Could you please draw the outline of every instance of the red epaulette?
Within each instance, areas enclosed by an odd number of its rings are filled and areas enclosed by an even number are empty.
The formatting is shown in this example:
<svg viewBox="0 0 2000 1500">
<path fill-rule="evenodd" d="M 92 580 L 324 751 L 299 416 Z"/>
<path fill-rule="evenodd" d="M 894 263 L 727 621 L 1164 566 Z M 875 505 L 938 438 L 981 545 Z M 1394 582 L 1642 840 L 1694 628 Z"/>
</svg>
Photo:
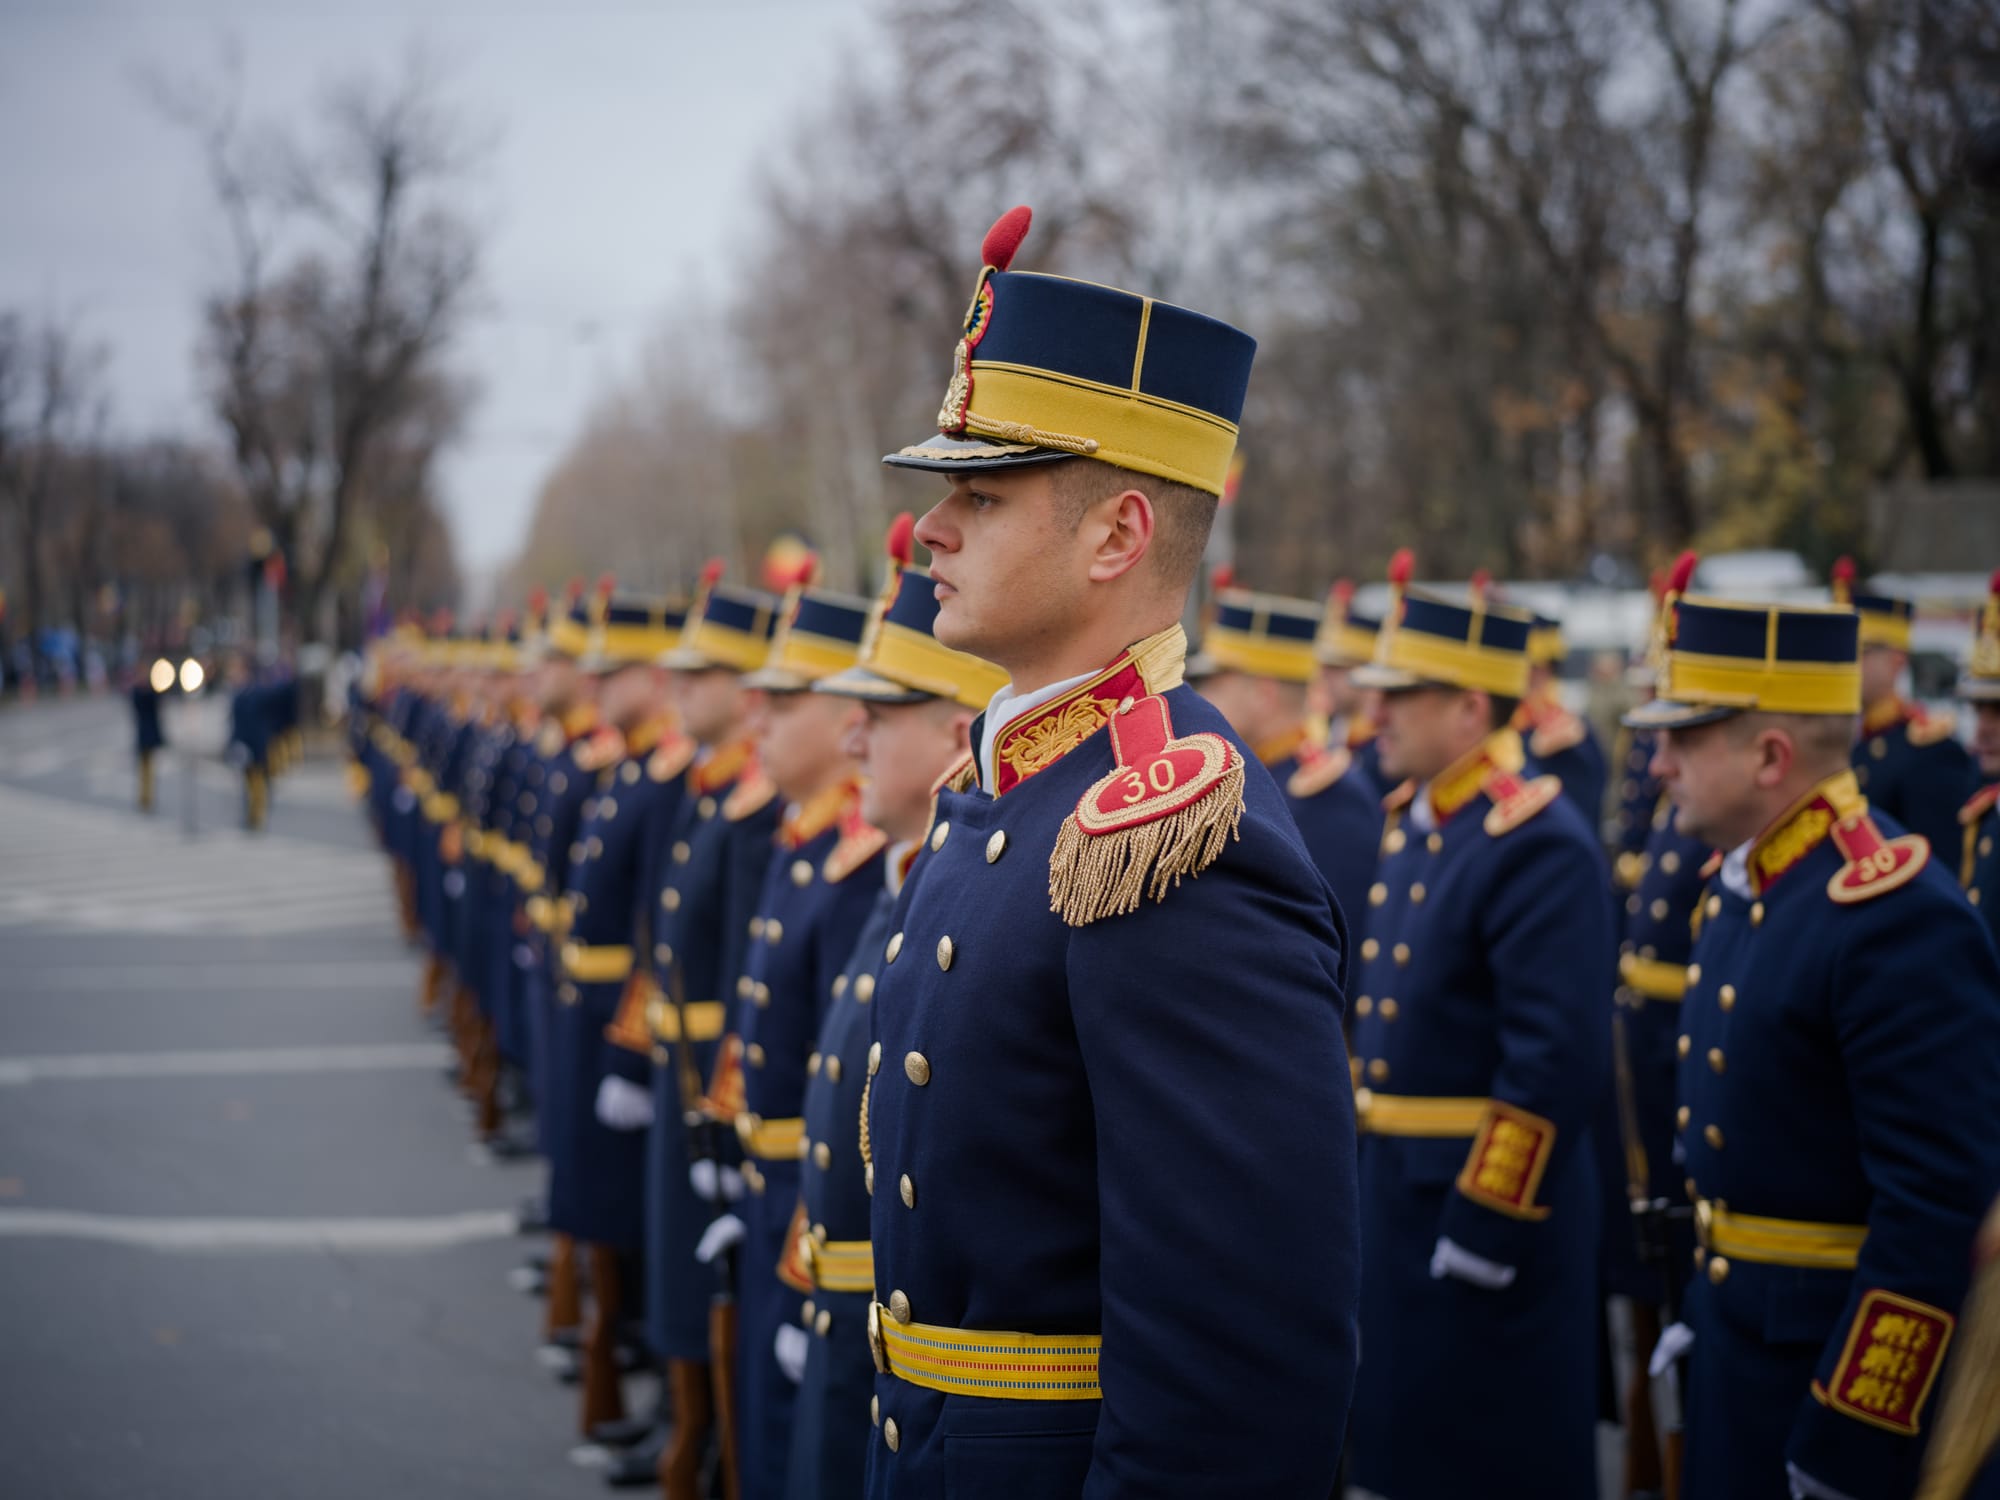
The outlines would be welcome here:
<svg viewBox="0 0 2000 1500">
<path fill-rule="evenodd" d="M 1961 824 L 1968 825 L 1975 823 L 2000 802 L 2000 782 L 1996 782 L 1975 793 L 1961 809 L 1958 816 Z"/>
</svg>

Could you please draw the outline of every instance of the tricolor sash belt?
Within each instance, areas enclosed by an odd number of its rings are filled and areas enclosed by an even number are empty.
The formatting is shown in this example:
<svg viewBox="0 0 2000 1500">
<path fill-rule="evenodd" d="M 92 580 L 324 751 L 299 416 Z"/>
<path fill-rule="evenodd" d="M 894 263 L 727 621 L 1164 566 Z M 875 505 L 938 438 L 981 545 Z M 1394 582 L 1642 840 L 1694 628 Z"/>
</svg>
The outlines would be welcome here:
<svg viewBox="0 0 2000 1500">
<path fill-rule="evenodd" d="M 1866 1226 L 1783 1219 L 1738 1213 L 1708 1199 L 1695 1200 L 1695 1226 L 1699 1244 L 1710 1253 L 1737 1260 L 1790 1267 L 1854 1270 L 1868 1231 Z"/>
<path fill-rule="evenodd" d="M 908 1383 L 951 1394 L 1030 1400 L 1101 1400 L 1098 1372 L 1101 1335 L 1052 1335 L 966 1330 L 896 1320 L 890 1308 L 874 1301 L 869 1309 L 868 1334 L 876 1369 Z"/>
</svg>

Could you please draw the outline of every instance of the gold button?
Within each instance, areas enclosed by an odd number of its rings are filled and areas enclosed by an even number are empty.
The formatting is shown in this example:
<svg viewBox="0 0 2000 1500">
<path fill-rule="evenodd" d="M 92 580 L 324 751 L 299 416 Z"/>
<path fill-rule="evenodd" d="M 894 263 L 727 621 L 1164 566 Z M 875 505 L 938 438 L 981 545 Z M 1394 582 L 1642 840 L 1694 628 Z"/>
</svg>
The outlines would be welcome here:
<svg viewBox="0 0 2000 1500">
<path fill-rule="evenodd" d="M 1969 904 L 1976 906 L 1981 904 L 1982 892 L 1979 887 L 1973 886 L 1967 892 Z"/>
<path fill-rule="evenodd" d="M 665 1046 L 655 1045 L 652 1050 L 652 1061 L 659 1066 L 668 1065 L 671 1061 L 672 1055 Z"/>
<path fill-rule="evenodd" d="M 1887 745 L 1885 739 L 1878 736 L 1870 741 L 1870 755 L 1877 759 L 1884 759 L 1887 754 Z"/>
<path fill-rule="evenodd" d="M 1371 997 L 1364 995 L 1357 998 L 1354 1003 L 1354 1013 L 1359 1018 L 1364 1018 L 1372 1014 L 1374 1002 Z"/>
<path fill-rule="evenodd" d="M 868 1004 L 872 999 L 876 986 L 875 977 L 871 974 L 863 974 L 857 978 L 854 988 L 855 998 L 858 1004 Z"/>
<path fill-rule="evenodd" d="M 1720 895 L 1711 895 L 1706 904 L 1706 915 L 1712 919 L 1719 915 L 1722 905 Z"/>
<path fill-rule="evenodd" d="M 819 1052 L 815 1051 L 809 1055 L 807 1069 L 809 1077 L 818 1077 L 822 1062 L 822 1057 Z"/>
<path fill-rule="evenodd" d="M 831 1312 L 823 1309 L 819 1311 L 813 1325 L 814 1332 L 821 1338 L 827 1337 L 831 1324 Z"/>
<path fill-rule="evenodd" d="M 1729 984 L 1723 984 L 1718 991 L 1718 1003 L 1721 1009 L 1725 1012 L 1732 1011 L 1738 999 L 1738 993 L 1735 987 Z"/>
<path fill-rule="evenodd" d="M 671 965 L 673 961 L 673 953 L 671 947 L 663 942 L 654 944 L 653 954 L 655 962 L 661 966 Z"/>
<path fill-rule="evenodd" d="M 767 984 L 760 981 L 755 986 L 751 997 L 754 1005 L 760 1009 L 768 1008 L 771 1002 L 771 993 Z"/>
<path fill-rule="evenodd" d="M 1384 998 L 1380 1003 L 1380 1012 L 1382 1019 L 1386 1022 L 1393 1022 L 1399 1013 L 1398 1002 L 1392 998 Z"/>
<path fill-rule="evenodd" d="M 891 1452 L 896 1452 L 900 1445 L 900 1436 L 898 1426 L 893 1418 L 889 1418 L 883 1424 L 882 1430 L 885 1443 Z"/>
<path fill-rule="evenodd" d="M 871 1395 L 871 1419 L 878 1428 L 881 1424 L 881 1420 L 878 1395 Z"/>
<path fill-rule="evenodd" d="M 1443 840 L 1441 834 L 1434 831 L 1427 836 L 1426 843 L 1426 850 L 1433 854 L 1440 852 L 1443 846 Z"/>
<path fill-rule="evenodd" d="M 1387 886 L 1379 881 L 1370 886 L 1368 894 L 1369 905 L 1379 907 L 1385 903 L 1387 898 Z"/>
<path fill-rule="evenodd" d="M 1388 1079 L 1390 1070 L 1387 1061 L 1378 1057 L 1368 1062 L 1367 1075 L 1372 1083 L 1379 1084 L 1384 1082 Z"/>
<path fill-rule="evenodd" d="M 832 1157 L 830 1146 L 826 1141 L 819 1141 L 812 1147 L 812 1160 L 815 1166 L 823 1171 L 830 1169 Z"/>
<path fill-rule="evenodd" d="M 752 941 L 760 941 L 763 935 L 765 924 L 764 920 L 760 915 L 749 920 L 748 927 L 748 934 Z"/>
<path fill-rule="evenodd" d="M 766 1064 L 766 1052 L 762 1045 L 754 1042 L 747 1046 L 745 1056 L 750 1067 L 761 1068 Z"/>
<path fill-rule="evenodd" d="M 1383 852 L 1387 854 L 1394 854 L 1399 852 L 1405 847 L 1407 840 L 1405 833 L 1400 827 L 1389 831 L 1385 836 L 1382 843 Z"/>
<path fill-rule="evenodd" d="M 908 1174 L 903 1174 L 900 1180 L 900 1191 L 903 1202 L 907 1208 L 914 1208 L 916 1192 L 912 1177 Z"/>
<path fill-rule="evenodd" d="M 739 998 L 747 1000 L 751 998 L 754 993 L 755 981 L 747 974 L 739 977 L 736 987 L 736 991 Z"/>
<path fill-rule="evenodd" d="M 1377 939 L 1371 937 L 1365 940 L 1361 948 L 1361 955 L 1365 961 L 1373 961 L 1379 954 L 1381 945 Z"/>
<path fill-rule="evenodd" d="M 639 777 L 640 769 L 636 761 L 628 761 L 620 769 L 620 780 L 629 785 L 636 782 Z"/>
<path fill-rule="evenodd" d="M 930 837 L 930 847 L 934 852 L 942 848 L 948 837 L 950 830 L 949 820 L 939 822 L 934 828 Z"/>
<path fill-rule="evenodd" d="M 814 1321 L 816 1306 L 812 1300 L 808 1299 L 803 1304 L 801 1312 L 801 1321 L 805 1326 L 810 1327 Z"/>
<path fill-rule="evenodd" d="M 678 889 L 670 887 L 662 893 L 661 900 L 662 907 L 669 912 L 677 911 L 681 903 L 681 894 Z"/>
<path fill-rule="evenodd" d="M 1004 831 L 996 830 L 990 837 L 986 845 L 985 852 L 986 861 L 989 865 L 995 863 L 1003 854 L 1007 846 L 1007 837 Z"/>
<path fill-rule="evenodd" d="M 1697 1246 L 1692 1253 L 1694 1267 L 1699 1270 L 1706 1264 L 1706 1252 L 1704 1248 Z"/>
<path fill-rule="evenodd" d="M 892 1291 L 888 1305 L 888 1310 L 892 1318 L 899 1324 L 907 1325 L 911 1322 L 912 1314 L 910 1303 L 906 1294 L 899 1289 Z"/>
<path fill-rule="evenodd" d="M 845 973 L 836 977 L 831 986 L 832 997 L 837 1000 L 844 995 L 848 987 L 848 977 Z"/>
<path fill-rule="evenodd" d="M 1694 963 L 1687 966 L 1687 983 L 1691 986 L 1699 983 L 1702 971 L 1700 964 Z"/>
<path fill-rule="evenodd" d="M 1689 1177 L 1684 1180 L 1684 1188 L 1690 1203 L 1697 1202 L 1699 1196 L 1695 1179 Z"/>
<path fill-rule="evenodd" d="M 1687 1057 L 1691 1050 L 1692 1041 L 1690 1035 L 1683 1034 L 1678 1038 L 1677 1047 L 1677 1055 L 1682 1058 Z"/>
<path fill-rule="evenodd" d="M 779 945 L 782 940 L 784 929 L 782 922 L 776 918 L 766 920 L 764 932 L 764 939 L 768 945 L 775 946 Z"/>
<path fill-rule="evenodd" d="M 1677 872 L 1681 864 L 1680 856 L 1677 851 L 1669 850 L 1662 855 L 1660 861 L 1660 868 L 1664 874 L 1673 874 Z"/>
<path fill-rule="evenodd" d="M 812 1237 L 815 1243 L 822 1246 L 828 1241 L 828 1230 L 824 1224 L 814 1224 L 811 1231 Z"/>
<path fill-rule="evenodd" d="M 954 957 L 954 943 L 948 934 L 939 939 L 936 950 L 936 960 L 941 971 L 947 971 L 951 968 Z"/>
<path fill-rule="evenodd" d="M 698 816 L 705 820 L 713 817 L 717 808 L 716 800 L 711 796 L 702 796 L 697 803 L 697 810 Z"/>
<path fill-rule="evenodd" d="M 672 849 L 672 858 L 675 864 L 685 864 L 691 856 L 691 846 L 686 840 L 675 842 Z"/>
<path fill-rule="evenodd" d="M 829 1082 L 839 1083 L 843 1069 L 842 1061 L 838 1055 L 831 1055 L 824 1058 L 824 1074 Z"/>
<path fill-rule="evenodd" d="M 1720 1285 L 1726 1280 L 1730 1272 L 1730 1263 L 1724 1256 L 1717 1254 L 1710 1259 L 1707 1268 L 1707 1275 L 1712 1284 Z"/>
<path fill-rule="evenodd" d="M 1977 852 L 1982 857 L 1990 855 L 1994 847 L 1994 842 L 1991 836 L 1986 836 L 1981 838 L 1978 844 Z"/>
<path fill-rule="evenodd" d="M 1656 898 L 1651 904 L 1649 910 L 1654 921 L 1664 921 L 1670 912 L 1670 906 L 1667 900 L 1663 898 Z"/>
<path fill-rule="evenodd" d="M 813 868 L 809 861 L 801 859 L 793 862 L 789 872 L 790 878 L 795 887 L 803 888 L 811 883 L 813 876 Z"/>
<path fill-rule="evenodd" d="M 1707 1061 L 1712 1070 L 1719 1075 L 1725 1072 L 1726 1060 L 1721 1048 L 1710 1048 L 1707 1054 Z"/>
<path fill-rule="evenodd" d="M 1765 906 L 1760 900 L 1751 906 L 1750 913 L 1750 920 L 1753 927 L 1761 926 L 1765 913 Z"/>
<path fill-rule="evenodd" d="M 885 961 L 892 964 L 896 961 L 903 947 L 903 933 L 899 931 L 891 936 L 891 938 L 886 946 L 885 953 Z"/>
<path fill-rule="evenodd" d="M 1395 963 L 1399 966 L 1407 966 L 1411 957 L 1411 949 L 1407 943 L 1397 943 L 1392 951 Z"/>
<path fill-rule="evenodd" d="M 1427 894 L 1426 888 L 1422 882 L 1414 882 L 1411 886 L 1409 892 L 1409 899 L 1414 904 L 1420 904 L 1424 901 Z"/>
<path fill-rule="evenodd" d="M 1676 1113 L 1676 1127 L 1683 1130 L 1688 1126 L 1690 1119 L 1690 1110 L 1688 1106 L 1684 1105 L 1679 1107 Z"/>
<path fill-rule="evenodd" d="M 1631 915 L 1636 915 L 1642 910 L 1642 899 L 1635 891 L 1626 898 L 1626 912 Z"/>
<path fill-rule="evenodd" d="M 906 1076 L 911 1083 L 919 1087 L 926 1086 L 931 1079 L 931 1066 L 924 1055 L 916 1051 L 911 1051 L 905 1056 L 904 1065 Z"/>
<path fill-rule="evenodd" d="M 882 1053 L 881 1042 L 877 1041 L 871 1044 L 868 1056 L 867 1072 L 870 1077 L 874 1076 L 879 1070 Z"/>
<path fill-rule="evenodd" d="M 1724 1136 L 1719 1126 L 1712 1123 L 1704 1127 L 1703 1136 L 1706 1143 L 1713 1149 L 1720 1150 L 1724 1145 Z"/>
</svg>

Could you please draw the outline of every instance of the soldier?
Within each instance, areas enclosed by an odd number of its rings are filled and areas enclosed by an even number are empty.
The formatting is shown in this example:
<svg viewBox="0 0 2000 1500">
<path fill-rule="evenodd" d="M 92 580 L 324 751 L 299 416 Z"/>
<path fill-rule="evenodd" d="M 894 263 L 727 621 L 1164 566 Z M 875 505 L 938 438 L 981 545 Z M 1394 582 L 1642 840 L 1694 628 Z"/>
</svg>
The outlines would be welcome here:
<svg viewBox="0 0 2000 1500">
<path fill-rule="evenodd" d="M 1346 744 L 1317 744 L 1306 730 L 1307 688 L 1318 670 L 1312 647 L 1322 623 L 1322 610 L 1309 602 L 1228 589 L 1217 593 L 1215 614 L 1198 655 L 1187 664 L 1188 679 L 1224 715 L 1282 789 L 1309 853 L 1325 878 L 1351 928 L 1360 921 L 1381 829 L 1380 796 Z"/>
<path fill-rule="evenodd" d="M 1605 753 L 1588 721 L 1568 709 L 1561 700 L 1555 667 L 1567 658 L 1568 648 L 1559 620 L 1537 613 L 1533 618 L 1529 649 L 1530 672 L 1528 688 L 1516 714 L 1514 726 L 1523 737 L 1531 770 L 1556 775 L 1595 835 L 1604 816 L 1607 779 Z"/>
<path fill-rule="evenodd" d="M 805 1160 L 797 1235 L 781 1273 L 811 1297 L 801 1310 L 801 1324 L 810 1328 L 790 1444 L 786 1500 L 849 1500 L 862 1483 L 871 1429 L 866 1419 L 875 1371 L 865 1330 L 874 1287 L 869 1236 L 869 1182 L 857 1125 L 866 1085 L 873 1001 L 896 903 L 929 821 L 933 788 L 968 749 L 971 720 L 1007 679 L 993 666 L 940 645 L 930 631 L 939 606 L 928 574 L 912 567 L 912 518 L 905 512 L 889 531 L 890 570 L 857 666 L 815 684 L 815 691 L 862 701 L 866 718 L 856 746 L 862 771 L 861 816 L 886 838 L 885 879 L 841 973 L 831 982 L 801 1107 L 808 1137 L 830 1148 Z"/>
<path fill-rule="evenodd" d="M 174 686 L 171 664 L 161 657 L 148 667 L 134 666 L 130 673 L 129 699 L 133 710 L 137 767 L 137 809 L 142 812 L 152 812 L 155 804 L 155 756 L 166 743 L 161 722 L 161 698 Z"/>
<path fill-rule="evenodd" d="M 1368 712 L 1367 695 L 1353 683 L 1352 672 L 1372 659 L 1380 621 L 1352 607 L 1353 585 L 1345 578 L 1333 584 L 1312 649 L 1320 669 L 1311 688 L 1315 713 L 1325 718 L 1327 727 L 1325 742 L 1329 748 L 1346 747 L 1373 788 L 1382 788 L 1374 724 Z"/>
<path fill-rule="evenodd" d="M 1607 1082 L 1609 1039 L 1602 984 L 1612 965 L 1611 913 L 1594 833 L 1553 775 L 1529 780 L 1515 713 L 1529 684 L 1529 613 L 1408 589 L 1412 560 L 1404 551 L 1390 565 L 1395 598 L 1379 637 L 1376 664 L 1356 671 L 1357 682 L 1382 691 L 1380 744 L 1384 774 L 1404 780 L 1390 798 L 1353 1007 L 1363 1235 L 1362 1372 L 1355 1407 L 1354 1482 L 1399 1500 L 1462 1496 L 1596 1496 L 1594 1417 L 1598 1203 L 1589 1128 Z M 1435 1393 L 1471 1377 L 1479 1392 L 1440 1443 Z"/>
<path fill-rule="evenodd" d="M 665 599 L 612 594 L 595 610 L 581 667 L 595 676 L 599 726 L 570 753 L 587 788 L 566 868 L 554 932 L 559 974 L 547 1040 L 546 1094 L 537 1101 L 549 1162 L 548 1222 L 552 1230 L 587 1248 L 593 1316 L 584 1341 L 579 1430 L 623 1418 L 614 1346 L 630 1274 L 642 1241 L 645 1112 L 603 1121 L 596 1109 L 607 1070 L 606 1036 L 635 968 L 633 941 L 649 854 L 645 839 L 652 804 L 663 795 L 679 796 L 680 782 L 646 774 L 667 730 L 664 674 L 653 662 L 676 644 L 684 612 Z"/>
<path fill-rule="evenodd" d="M 231 701 L 229 733 L 229 754 L 243 777 L 243 826 L 247 831 L 262 831 L 268 822 L 270 789 L 269 749 L 270 735 L 266 701 L 247 656 L 238 656 L 231 666 L 230 681 L 234 690 Z"/>
<path fill-rule="evenodd" d="M 650 1465 L 673 1496 L 693 1494 L 713 1419 L 711 1300 L 727 1284 L 694 1258 L 699 1242 L 729 1196 L 742 1197 L 742 1180 L 732 1165 L 724 1172 L 714 1129 L 693 1126 L 726 1023 L 725 999 L 747 940 L 748 908 L 731 904 L 753 869 L 760 880 L 781 810 L 754 766 L 754 717 L 762 697 L 743 682 L 767 657 L 780 602 L 768 594 L 724 584 L 719 562 L 707 565 L 678 645 L 659 660 L 675 672 L 674 695 L 683 731 L 697 746 L 679 808 L 654 838 L 657 858 L 646 896 L 652 932 L 649 1032 L 643 1041 L 623 1027 L 607 1067 L 626 1083 L 649 1088 L 652 1116 L 647 1139 L 645 1223 L 647 1338 L 661 1363 L 676 1422 L 671 1446 L 662 1431 L 609 1471 L 614 1482 L 643 1480 Z M 607 1086 L 599 1096 L 604 1108 L 627 1091 Z M 710 1163 L 706 1174 L 690 1171 L 698 1160 Z"/>
<path fill-rule="evenodd" d="M 1768 1496 L 1788 1477 L 1795 1497 L 1908 1495 L 1918 1475 L 1928 1394 L 1949 1349 L 1977 1222 L 2000 1183 L 2000 964 L 1981 925 L 1923 839 L 1872 813 L 1848 761 L 1862 696 L 1858 618 L 1848 607 L 1752 605 L 1674 594 L 1668 599 L 1658 697 L 1627 717 L 1660 733 L 1655 760 L 1687 833 L 1726 853 L 1708 884 L 1683 1001 L 1676 1126 L 1698 1238 L 1679 1345 L 1690 1335 L 1685 1493 L 1705 1497 Z"/>
<path fill-rule="evenodd" d="M 1852 606 L 1860 618 L 1862 718 L 1851 758 L 1858 786 L 1872 808 L 1926 839 L 1934 850 L 1951 851 L 1959 835 L 1958 811 L 1977 785 L 1970 757 L 1955 737 L 1955 715 L 1933 715 L 1900 694 L 1899 687 L 1908 665 L 1915 605 L 1910 600 L 1855 590 L 1856 567 L 1844 557 L 1834 565 L 1832 587 L 1835 603 Z"/>
<path fill-rule="evenodd" d="M 1980 910 L 1996 943 L 2000 945 L 2000 571 L 1995 572 L 1980 617 L 1971 658 L 1959 685 L 1959 696 L 1972 704 L 1975 715 L 1973 750 L 1982 787 L 1960 811 L 1960 879 L 1970 901 Z"/>
<path fill-rule="evenodd" d="M 793 590 L 766 664 L 744 682 L 767 697 L 758 737 L 759 768 L 783 809 L 775 849 L 744 927 L 750 940 L 735 981 L 731 1026 L 708 1094 L 738 1137 L 748 1194 L 709 1242 L 711 1250 L 741 1235 L 738 1354 L 740 1494 L 746 1500 L 778 1500 L 784 1491 L 794 1400 L 806 1353 L 801 1277 L 779 1277 L 793 1237 L 802 1161 L 822 1169 L 858 1148 L 852 1127 L 818 1140 L 805 1137 L 802 1105 L 821 1012 L 881 886 L 884 836 L 860 817 L 858 769 L 846 746 L 862 715 L 853 700 L 810 692 L 811 685 L 854 664 L 869 614 L 868 601 L 817 589 Z"/>
<path fill-rule="evenodd" d="M 886 461 L 949 476 L 950 490 L 915 530 L 932 555 L 937 640 L 1008 671 L 972 737 L 976 753 L 945 783 L 882 955 L 865 1127 L 873 1175 L 871 1343 L 878 1370 L 868 1489 L 873 1495 L 1249 1494 L 1324 1498 L 1333 1485 L 1354 1365 L 1355 1258 L 1352 1119 L 1341 1024 L 1346 932 L 1277 789 L 1217 712 L 1183 683 L 1182 614 L 1227 473 L 1254 346 L 1245 334 L 1197 313 L 1090 283 L 1007 270 L 1030 219 L 1020 207 L 990 232 L 936 433 Z"/>
</svg>

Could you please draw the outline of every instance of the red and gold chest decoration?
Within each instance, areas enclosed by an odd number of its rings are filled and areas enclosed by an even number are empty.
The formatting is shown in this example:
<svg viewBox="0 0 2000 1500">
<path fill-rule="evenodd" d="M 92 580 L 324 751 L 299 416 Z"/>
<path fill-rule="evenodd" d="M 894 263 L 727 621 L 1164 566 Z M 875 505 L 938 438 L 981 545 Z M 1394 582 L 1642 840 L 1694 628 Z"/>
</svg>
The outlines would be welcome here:
<svg viewBox="0 0 2000 1500">
<path fill-rule="evenodd" d="M 689 789 L 698 795 L 714 795 L 734 783 L 744 771 L 752 758 L 753 743 L 746 739 L 721 746 L 706 758 L 693 765 L 689 772 Z"/>
<path fill-rule="evenodd" d="M 1119 709 L 1110 722 L 1116 766 L 1090 787 L 1060 831 L 1050 858 L 1050 908 L 1072 926 L 1084 926 L 1103 917 L 1135 911 L 1145 895 L 1158 902 L 1181 878 L 1204 871 L 1237 834 L 1244 809 L 1244 760 L 1226 738 L 1210 732 L 1175 738 L 1165 698 L 1146 695 Z"/>
<path fill-rule="evenodd" d="M 1749 873 L 1754 893 L 1760 896 L 1830 837 L 1846 861 L 1828 882 L 1828 896 L 1839 904 L 1853 904 L 1885 893 L 1911 881 L 1929 860 L 1929 843 L 1914 833 L 1887 840 L 1872 821 L 1853 772 L 1843 772 L 1820 784 L 1757 839 L 1749 854 Z"/>
<path fill-rule="evenodd" d="M 1186 650 L 1186 638 L 1178 624 L 1127 649 L 1092 678 L 1000 728 L 994 747 L 996 775 L 995 796 L 1003 795 L 1062 758 L 1096 732 L 1124 703 L 1180 685 Z"/>
</svg>

